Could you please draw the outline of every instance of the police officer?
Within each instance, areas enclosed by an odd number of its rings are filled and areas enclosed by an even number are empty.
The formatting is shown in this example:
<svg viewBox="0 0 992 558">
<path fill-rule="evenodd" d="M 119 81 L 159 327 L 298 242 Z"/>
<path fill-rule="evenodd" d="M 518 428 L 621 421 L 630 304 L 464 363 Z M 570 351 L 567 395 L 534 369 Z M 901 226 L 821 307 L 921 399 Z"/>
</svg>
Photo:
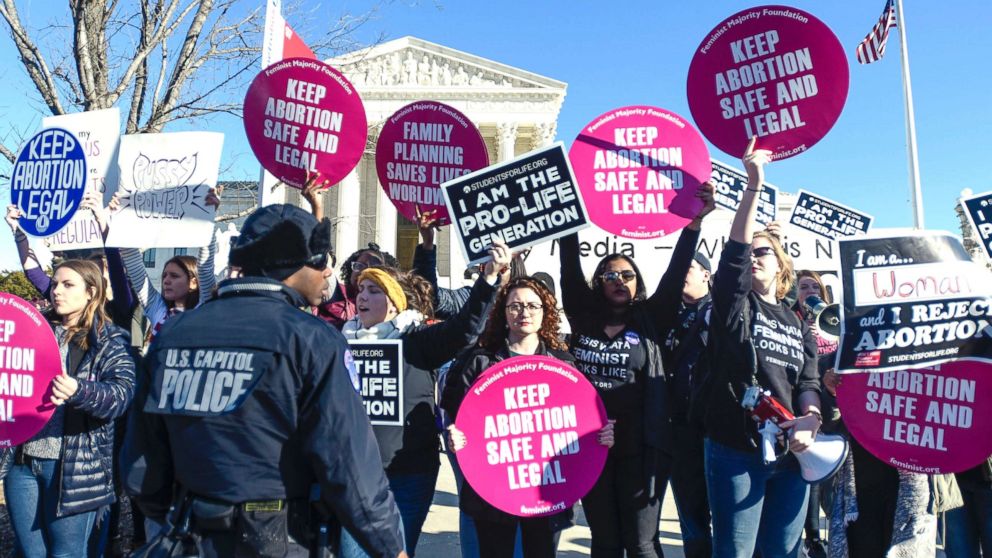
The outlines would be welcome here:
<svg viewBox="0 0 992 558">
<path fill-rule="evenodd" d="M 336 330 L 299 308 L 319 304 L 326 295 L 332 267 L 329 220 L 318 221 L 294 205 L 272 205 L 259 209 L 248 218 L 230 253 L 230 265 L 241 268 L 242 277 L 222 282 L 216 299 L 196 310 L 180 314 L 166 323 L 149 350 L 121 460 L 127 489 L 150 519 L 166 526 L 163 533 L 198 541 L 203 556 L 307 556 L 315 526 L 333 514 L 373 557 L 405 557 L 398 511 L 383 473 L 376 441 L 354 384 L 354 366 L 344 338 Z"/>
</svg>

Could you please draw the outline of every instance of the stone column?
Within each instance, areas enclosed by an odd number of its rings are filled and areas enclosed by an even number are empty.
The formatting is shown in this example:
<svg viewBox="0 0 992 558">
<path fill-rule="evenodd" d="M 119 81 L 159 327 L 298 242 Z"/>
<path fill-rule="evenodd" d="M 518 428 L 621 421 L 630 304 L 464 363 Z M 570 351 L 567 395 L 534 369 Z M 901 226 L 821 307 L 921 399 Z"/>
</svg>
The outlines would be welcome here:
<svg viewBox="0 0 992 558">
<path fill-rule="evenodd" d="M 555 141 L 556 137 L 557 127 L 556 122 L 545 122 L 536 124 L 532 141 L 532 148 L 536 150 L 550 145 Z"/>
<path fill-rule="evenodd" d="M 514 158 L 515 154 L 515 145 L 518 128 L 517 122 L 504 122 L 497 125 L 497 156 L 498 162 L 503 162 Z"/>
<path fill-rule="evenodd" d="M 335 220 L 336 217 L 334 250 L 339 262 L 358 249 L 359 229 L 359 218 L 361 194 L 361 185 L 356 167 L 335 187 L 341 189 L 340 193 L 337 216 L 328 216 Z"/>
</svg>

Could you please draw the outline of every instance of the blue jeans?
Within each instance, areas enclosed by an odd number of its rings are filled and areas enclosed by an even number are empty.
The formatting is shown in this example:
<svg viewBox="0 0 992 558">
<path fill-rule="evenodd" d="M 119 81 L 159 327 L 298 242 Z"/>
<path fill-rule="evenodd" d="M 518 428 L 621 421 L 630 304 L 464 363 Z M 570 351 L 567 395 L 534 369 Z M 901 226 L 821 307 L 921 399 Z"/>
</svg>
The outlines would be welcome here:
<svg viewBox="0 0 992 558">
<path fill-rule="evenodd" d="M 15 535 L 15 546 L 18 556 L 25 558 L 85 558 L 87 553 L 87 539 L 92 529 L 97 514 L 97 510 L 56 518 L 56 510 L 59 499 L 59 460 L 35 459 L 29 464 L 13 466 L 4 481 L 4 490 L 7 507 Z"/>
<path fill-rule="evenodd" d="M 459 508 L 459 534 L 461 554 L 462 558 L 480 558 L 480 547 L 474 519 Z M 456 483 L 456 491 L 460 494 L 465 480 L 455 455 L 450 450 L 446 452 Z M 515 535 L 514 558 L 523 558 L 522 534 L 518 527 Z M 557 536 L 555 545 L 557 548 Z"/>
<path fill-rule="evenodd" d="M 763 558 L 794 558 L 798 556 L 808 500 L 808 485 L 802 478 L 795 458 L 789 454 L 768 465 L 764 465 L 760 451 L 744 452 L 705 439 L 705 460 L 707 487 L 713 523 L 713 558 L 752 558 L 756 547 Z"/>
<path fill-rule="evenodd" d="M 390 488 L 399 509 L 407 554 L 413 558 L 422 527 L 428 514 L 433 498 L 438 474 L 436 469 L 433 473 L 423 474 L 394 474 L 386 473 Z M 342 530 L 341 541 L 341 558 L 364 558 L 368 556 L 347 530 Z"/>
<path fill-rule="evenodd" d="M 959 482 L 959 485 L 965 506 L 945 512 L 944 519 L 946 530 L 945 551 L 947 558 L 970 558 L 982 555 L 992 558 L 992 487 L 988 483 L 983 484 Z"/>
</svg>

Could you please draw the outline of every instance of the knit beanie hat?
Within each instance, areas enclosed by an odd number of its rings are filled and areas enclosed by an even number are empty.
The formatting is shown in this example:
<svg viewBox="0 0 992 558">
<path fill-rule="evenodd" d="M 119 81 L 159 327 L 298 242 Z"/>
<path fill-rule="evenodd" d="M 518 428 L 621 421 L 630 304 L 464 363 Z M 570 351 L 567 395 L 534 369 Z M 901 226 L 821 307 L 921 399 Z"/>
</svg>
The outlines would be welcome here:
<svg viewBox="0 0 992 558">
<path fill-rule="evenodd" d="M 263 276 L 282 281 L 308 263 L 316 262 L 332 250 L 330 236 L 331 230 L 330 221 L 326 218 L 319 222 L 310 214 L 295 206 L 287 204 L 274 204 L 260 208 L 251 214 L 245 222 L 239 236 L 234 240 L 229 257 L 230 265 L 241 268 L 244 275 Z"/>
</svg>

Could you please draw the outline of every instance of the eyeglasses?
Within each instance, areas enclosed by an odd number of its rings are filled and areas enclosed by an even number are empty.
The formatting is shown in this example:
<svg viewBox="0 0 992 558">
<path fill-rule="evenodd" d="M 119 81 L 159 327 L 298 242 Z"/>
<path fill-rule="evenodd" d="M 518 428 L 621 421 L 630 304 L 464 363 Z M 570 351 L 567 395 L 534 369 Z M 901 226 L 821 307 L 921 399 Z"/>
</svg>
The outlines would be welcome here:
<svg viewBox="0 0 992 558">
<path fill-rule="evenodd" d="M 604 273 L 600 276 L 603 282 L 610 282 L 621 281 L 626 284 L 636 278 L 636 273 L 629 270 L 625 270 L 621 272 L 613 271 Z"/>
<path fill-rule="evenodd" d="M 322 270 L 326 269 L 329 262 L 332 266 L 334 260 L 333 256 L 327 252 L 323 252 L 323 253 L 313 256 L 303 263 L 306 266 L 318 270 Z"/>
<path fill-rule="evenodd" d="M 375 262 L 367 264 L 359 261 L 356 261 L 351 263 L 351 270 L 355 272 L 359 272 L 369 268 L 377 268 L 383 266 L 383 262 Z"/>
<path fill-rule="evenodd" d="M 518 302 L 506 304 L 505 308 L 511 312 L 515 314 L 522 314 L 526 310 L 533 312 L 543 311 L 543 304 L 531 303 L 526 304 Z"/>
<path fill-rule="evenodd" d="M 757 259 L 766 256 L 770 254 L 774 254 L 773 248 L 769 246 L 765 246 L 752 249 L 752 256 Z"/>
</svg>

